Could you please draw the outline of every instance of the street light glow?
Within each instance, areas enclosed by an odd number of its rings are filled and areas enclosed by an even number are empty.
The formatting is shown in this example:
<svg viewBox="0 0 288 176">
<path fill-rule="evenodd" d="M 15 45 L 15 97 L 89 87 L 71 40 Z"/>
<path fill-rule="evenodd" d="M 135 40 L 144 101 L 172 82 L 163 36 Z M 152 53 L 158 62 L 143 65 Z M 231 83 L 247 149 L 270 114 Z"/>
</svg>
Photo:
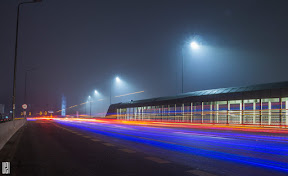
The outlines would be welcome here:
<svg viewBox="0 0 288 176">
<path fill-rule="evenodd" d="M 199 49 L 199 44 L 197 42 L 193 41 L 193 43 L 192 41 L 190 45 L 192 49 Z"/>
<path fill-rule="evenodd" d="M 96 89 L 94 92 L 95 95 L 98 95 L 99 93 Z"/>
<path fill-rule="evenodd" d="M 116 80 L 118 82 L 120 82 L 120 79 L 117 75 Z"/>
</svg>

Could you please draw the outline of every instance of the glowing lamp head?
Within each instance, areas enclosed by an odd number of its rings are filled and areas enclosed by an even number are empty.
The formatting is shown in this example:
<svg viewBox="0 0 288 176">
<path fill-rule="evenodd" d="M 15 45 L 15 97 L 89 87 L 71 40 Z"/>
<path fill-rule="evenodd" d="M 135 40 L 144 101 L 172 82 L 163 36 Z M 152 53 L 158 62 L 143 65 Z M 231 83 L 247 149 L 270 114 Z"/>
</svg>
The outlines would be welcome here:
<svg viewBox="0 0 288 176">
<path fill-rule="evenodd" d="M 95 95 L 98 95 L 99 93 L 96 89 L 94 92 Z"/>
<path fill-rule="evenodd" d="M 120 82 L 120 78 L 118 76 L 115 78 L 117 82 Z"/>
<path fill-rule="evenodd" d="M 200 46 L 199 45 L 197 42 L 193 41 L 193 43 L 192 41 L 190 45 L 192 49 L 199 49 Z"/>
<path fill-rule="evenodd" d="M 89 94 L 88 99 L 91 99 L 91 96 Z"/>
</svg>

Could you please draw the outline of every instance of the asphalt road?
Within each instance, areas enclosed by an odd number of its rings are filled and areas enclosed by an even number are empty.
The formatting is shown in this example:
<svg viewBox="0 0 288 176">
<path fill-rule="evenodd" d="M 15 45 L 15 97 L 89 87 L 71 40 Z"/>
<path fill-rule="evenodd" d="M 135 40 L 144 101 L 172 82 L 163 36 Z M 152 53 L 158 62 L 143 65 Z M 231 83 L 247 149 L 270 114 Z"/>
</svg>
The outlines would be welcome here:
<svg viewBox="0 0 288 176">
<path fill-rule="evenodd" d="M 245 176 L 254 175 L 269 176 L 288 175 L 288 137 L 280 134 L 258 133 L 201 129 L 187 129 L 141 126 L 137 125 L 106 122 L 67 121 L 57 120 L 37 120 L 35 121 L 29 121 L 21 130 L 20 129 L 0 152 L 0 159 L 3 161 L 11 161 L 11 169 L 12 175 L 119 175 L 123 176 L 138 175 L 148 176 L 153 175 L 178 175 L 202 176 L 225 175 Z"/>
<path fill-rule="evenodd" d="M 166 160 L 142 153 L 131 150 L 120 145 L 115 145 L 100 138 L 97 134 L 89 133 L 85 131 L 58 123 L 54 121 L 44 120 L 30 121 L 20 130 L 16 133 L 1 151 L 0 157 L 2 161 L 11 161 L 11 175 L 52 175 L 65 175 L 70 176 L 77 175 L 111 175 L 128 176 L 137 175 L 141 176 L 156 175 L 166 175 L 170 176 L 179 175 L 195 175 L 188 172 L 190 168 L 179 165 L 176 165 Z"/>
</svg>

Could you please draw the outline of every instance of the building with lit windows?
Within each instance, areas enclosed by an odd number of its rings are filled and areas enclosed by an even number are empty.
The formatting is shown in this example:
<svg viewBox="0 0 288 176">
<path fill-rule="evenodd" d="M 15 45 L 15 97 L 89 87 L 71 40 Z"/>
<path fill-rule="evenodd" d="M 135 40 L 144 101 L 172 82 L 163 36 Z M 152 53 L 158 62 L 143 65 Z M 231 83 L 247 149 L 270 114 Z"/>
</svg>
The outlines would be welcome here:
<svg viewBox="0 0 288 176">
<path fill-rule="evenodd" d="M 132 101 L 124 103 L 112 104 L 108 110 L 107 115 L 113 115 L 116 119 L 135 120 L 142 120 L 165 121 L 181 122 L 202 123 L 229 124 L 241 124 L 264 125 L 288 126 L 288 82 L 280 82 L 278 83 L 273 83 L 241 87 L 222 88 L 216 89 L 198 91 L 181 94 L 176 96 L 162 97 L 142 100 Z"/>
</svg>

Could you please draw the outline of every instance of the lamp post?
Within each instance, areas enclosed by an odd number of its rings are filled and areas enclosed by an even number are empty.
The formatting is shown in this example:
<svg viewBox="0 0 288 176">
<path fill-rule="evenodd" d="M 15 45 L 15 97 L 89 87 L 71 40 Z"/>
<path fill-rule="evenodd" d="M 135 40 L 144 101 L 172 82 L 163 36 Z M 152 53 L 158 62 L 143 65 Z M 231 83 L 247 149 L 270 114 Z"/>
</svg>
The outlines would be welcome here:
<svg viewBox="0 0 288 176">
<path fill-rule="evenodd" d="M 36 70 L 37 69 L 33 68 L 31 69 L 25 70 L 25 81 L 24 96 L 24 103 L 27 104 L 28 104 L 27 99 L 27 80 L 28 72 Z"/>
<path fill-rule="evenodd" d="M 24 95 L 24 104 L 27 104 L 28 106 L 27 97 L 27 78 L 28 72 L 35 70 L 35 68 L 33 68 L 25 70 L 25 80 Z M 24 115 L 25 119 L 27 117 L 26 113 L 26 109 L 23 111 L 25 111 Z"/>
<path fill-rule="evenodd" d="M 181 50 L 182 54 L 182 93 L 184 93 L 184 47 L 187 45 L 183 45 L 185 46 L 182 46 L 182 52 Z M 190 43 L 190 47 L 194 50 L 195 50 L 199 49 L 200 45 L 195 41 L 193 41 Z"/>
<path fill-rule="evenodd" d="M 112 99 L 111 101 L 112 98 L 112 89 L 113 85 L 113 81 L 112 79 L 110 90 L 110 106 L 112 102 Z M 118 76 L 114 79 L 118 82 L 120 82 L 120 78 Z"/>
<path fill-rule="evenodd" d="M 14 69 L 13 84 L 13 88 L 12 105 L 12 120 L 14 120 L 15 116 L 15 110 L 16 96 L 15 98 L 16 94 L 16 74 L 17 64 L 18 44 L 18 35 L 19 23 L 20 9 L 21 5 L 33 3 L 41 2 L 41 0 L 34 0 L 30 2 L 22 2 L 18 4 L 17 13 L 16 30 L 16 36 L 15 47 L 14 64 Z"/>
<path fill-rule="evenodd" d="M 94 90 L 94 98 L 97 98 L 98 97 L 99 99 L 100 93 L 96 90 Z M 94 113 L 97 114 L 97 107 L 96 100 L 93 102 L 95 102 L 94 105 L 95 103 L 94 109 Z"/>
<path fill-rule="evenodd" d="M 88 97 L 90 109 L 90 119 L 91 117 L 91 96 Z"/>
</svg>

